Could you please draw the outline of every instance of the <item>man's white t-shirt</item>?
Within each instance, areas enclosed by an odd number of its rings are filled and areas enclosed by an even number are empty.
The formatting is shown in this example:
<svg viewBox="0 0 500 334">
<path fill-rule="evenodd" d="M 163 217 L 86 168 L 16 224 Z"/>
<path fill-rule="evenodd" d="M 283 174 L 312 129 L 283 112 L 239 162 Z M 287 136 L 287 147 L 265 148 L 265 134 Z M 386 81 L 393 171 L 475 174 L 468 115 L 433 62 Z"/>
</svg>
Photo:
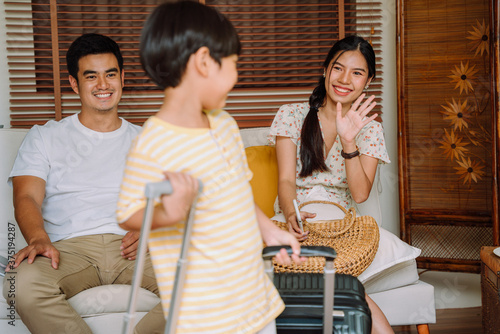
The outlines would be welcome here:
<svg viewBox="0 0 500 334">
<path fill-rule="evenodd" d="M 89 129 L 80 123 L 77 113 L 60 121 L 50 121 L 42 126 L 34 126 L 28 133 L 20 148 L 8 181 L 12 185 L 12 177 L 26 175 L 38 177 L 46 181 L 46 192 L 42 207 L 46 230 L 52 242 L 78 236 L 111 233 L 123 235 L 127 232 L 118 227 L 115 214 L 118 196 L 127 154 L 132 141 L 142 129 L 122 119 L 121 128 L 111 132 L 97 132 Z"/>
</svg>

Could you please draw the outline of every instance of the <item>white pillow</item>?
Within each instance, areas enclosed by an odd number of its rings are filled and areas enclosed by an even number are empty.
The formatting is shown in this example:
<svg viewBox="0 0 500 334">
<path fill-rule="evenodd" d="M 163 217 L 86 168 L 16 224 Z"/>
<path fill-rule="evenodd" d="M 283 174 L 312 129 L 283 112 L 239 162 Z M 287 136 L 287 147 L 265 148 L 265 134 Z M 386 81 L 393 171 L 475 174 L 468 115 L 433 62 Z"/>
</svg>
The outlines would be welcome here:
<svg viewBox="0 0 500 334">
<path fill-rule="evenodd" d="M 270 131 L 270 127 L 262 127 L 258 128 L 250 128 L 240 129 L 240 132 L 244 146 L 244 147 L 257 146 L 265 146 L 269 144 L 267 138 Z"/>
<path fill-rule="evenodd" d="M 366 294 L 370 294 L 378 292 L 385 291 L 413 284 L 419 281 L 419 277 L 415 258 L 411 260 L 405 261 L 384 270 L 376 275 L 372 276 L 369 280 L 363 282 Z"/>
<path fill-rule="evenodd" d="M 400 263 L 417 258 L 420 254 L 422 250 L 411 246 L 401 240 L 393 234 L 379 226 L 380 234 L 379 248 L 372 263 L 370 265 L 362 274 L 357 277 L 363 283 L 367 281 L 371 278 L 385 270 Z"/>
</svg>

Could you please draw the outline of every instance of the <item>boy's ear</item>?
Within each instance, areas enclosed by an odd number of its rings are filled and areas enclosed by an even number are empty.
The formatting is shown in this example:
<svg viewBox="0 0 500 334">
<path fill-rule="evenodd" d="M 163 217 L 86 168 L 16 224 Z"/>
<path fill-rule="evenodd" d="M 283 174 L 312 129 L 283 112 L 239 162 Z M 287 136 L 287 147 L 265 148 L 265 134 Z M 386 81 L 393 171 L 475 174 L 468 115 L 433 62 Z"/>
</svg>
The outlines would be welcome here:
<svg viewBox="0 0 500 334">
<path fill-rule="evenodd" d="M 75 93 L 79 95 L 78 83 L 76 79 L 71 75 L 69 75 L 69 81 L 72 88 Z"/>
<path fill-rule="evenodd" d="M 206 47 L 204 46 L 200 48 L 194 53 L 194 63 L 195 67 L 200 74 L 206 77 L 209 73 L 210 67 L 212 64 L 213 60 L 210 55 L 210 50 Z"/>
</svg>

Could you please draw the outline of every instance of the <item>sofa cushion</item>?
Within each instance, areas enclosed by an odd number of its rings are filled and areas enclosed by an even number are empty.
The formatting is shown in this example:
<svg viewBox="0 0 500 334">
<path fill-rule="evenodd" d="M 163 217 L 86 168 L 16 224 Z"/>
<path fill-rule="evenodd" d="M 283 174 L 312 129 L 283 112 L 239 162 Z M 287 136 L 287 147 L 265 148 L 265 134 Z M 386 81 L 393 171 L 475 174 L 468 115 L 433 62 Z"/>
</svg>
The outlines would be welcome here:
<svg viewBox="0 0 500 334">
<path fill-rule="evenodd" d="M 253 173 L 253 177 L 250 183 L 253 193 L 255 202 L 268 217 L 272 217 L 274 214 L 274 203 L 277 195 L 278 181 L 278 169 L 275 148 L 270 146 L 253 146 L 245 148 L 249 168 Z"/>
<path fill-rule="evenodd" d="M 379 307 L 385 315 L 391 326 L 434 323 L 436 322 L 436 315 L 434 291 L 434 286 L 421 281 L 418 281 L 417 283 L 398 288 L 376 293 L 368 294 Z"/>
<path fill-rule="evenodd" d="M 129 300 L 132 289 L 131 285 L 114 284 L 95 287 L 85 290 L 68 299 L 68 301 L 75 311 L 83 317 L 95 316 L 104 313 L 116 313 L 127 312 L 129 304 Z M 136 307 L 135 312 L 147 312 L 160 302 L 159 297 L 147 290 L 139 288 L 137 296 Z"/>
</svg>

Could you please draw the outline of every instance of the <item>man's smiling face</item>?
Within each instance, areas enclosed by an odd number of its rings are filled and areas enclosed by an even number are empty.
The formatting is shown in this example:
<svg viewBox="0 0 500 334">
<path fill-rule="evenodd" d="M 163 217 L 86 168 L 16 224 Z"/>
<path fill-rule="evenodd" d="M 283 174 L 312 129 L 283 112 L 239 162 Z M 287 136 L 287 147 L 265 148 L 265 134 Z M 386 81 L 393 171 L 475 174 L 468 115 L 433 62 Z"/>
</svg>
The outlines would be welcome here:
<svg viewBox="0 0 500 334">
<path fill-rule="evenodd" d="M 116 57 L 111 53 L 105 53 L 103 54 L 90 54 L 79 59 L 78 66 L 78 81 L 70 75 L 69 79 L 73 90 L 80 96 L 82 108 L 82 112 L 87 111 L 102 112 L 117 111 L 118 104 L 121 98 L 124 81 L 124 73 L 120 71 Z"/>
</svg>

